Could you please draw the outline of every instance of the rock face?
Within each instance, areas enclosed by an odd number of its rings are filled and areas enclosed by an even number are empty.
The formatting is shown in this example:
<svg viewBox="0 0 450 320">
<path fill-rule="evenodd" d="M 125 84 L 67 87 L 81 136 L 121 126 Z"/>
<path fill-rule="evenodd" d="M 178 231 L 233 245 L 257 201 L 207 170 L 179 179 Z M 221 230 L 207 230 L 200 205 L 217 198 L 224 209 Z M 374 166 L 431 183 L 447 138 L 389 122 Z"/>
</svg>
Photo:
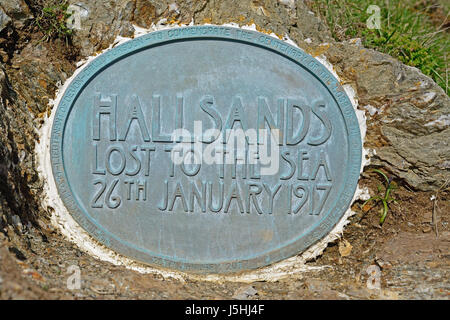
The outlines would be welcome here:
<svg viewBox="0 0 450 320">
<path fill-rule="evenodd" d="M 33 158 L 34 141 L 37 137 L 34 131 L 32 123 L 32 115 L 26 108 L 22 108 L 16 104 L 17 95 L 12 90 L 3 68 L 0 68 L 0 183 L 0 227 L 4 227 L 7 225 L 17 225 L 14 220 L 14 217 L 21 217 L 26 221 L 34 221 L 39 211 L 35 196 L 31 190 L 35 185 L 37 178 L 34 167 Z"/>
<path fill-rule="evenodd" d="M 4 30 L 6 27 L 11 21 L 11 19 L 6 13 L 3 9 L 3 8 L 0 7 L 0 32 Z"/>
<path fill-rule="evenodd" d="M 16 297 L 15 293 L 4 295 L 12 287 L 11 274 L 19 280 L 22 270 L 13 270 L 16 266 L 11 254 L 20 260 L 26 259 L 57 286 L 65 289 L 66 279 L 57 279 L 54 261 L 80 265 L 88 283 L 106 270 L 112 278 L 129 279 L 116 290 L 124 295 L 130 294 L 129 285 L 141 288 L 143 296 L 150 298 L 211 297 L 218 286 L 211 284 L 212 289 L 201 283 L 178 284 L 173 281 L 156 282 L 147 275 L 139 277 L 129 271 L 100 262 L 79 252 L 59 236 L 50 236 L 52 229 L 48 225 L 49 214 L 41 205 L 43 183 L 38 176 L 34 151 L 44 116 L 50 113 L 49 100 L 54 97 L 56 88 L 74 72 L 77 61 L 110 46 L 117 36 L 133 36 L 135 26 L 147 28 L 156 23 L 162 24 L 179 23 L 211 24 L 236 23 L 240 25 L 256 25 L 257 30 L 290 38 L 311 55 L 326 58 L 334 67 L 342 82 L 354 88 L 360 109 L 365 110 L 367 118 L 367 133 L 365 147 L 372 150 L 371 164 L 389 172 L 413 190 L 436 191 L 450 178 L 450 99 L 435 83 L 416 69 L 408 67 L 387 55 L 362 47 L 357 40 L 341 43 L 334 42 L 326 25 L 315 16 L 302 1 L 280 0 L 225 1 L 213 0 L 110 0 L 70 0 L 82 28 L 75 31 L 69 46 L 62 40 L 42 42 L 43 34 L 32 28 L 33 20 L 40 12 L 36 9 L 45 0 L 0 0 L 0 259 L 9 264 L 0 263 L 0 297 Z M 360 224 L 355 224 L 347 235 L 352 242 L 354 252 L 361 251 L 361 256 L 351 262 L 361 259 L 365 267 L 373 261 L 373 251 L 366 251 L 380 237 L 370 226 L 361 230 Z M 276 292 L 293 291 L 288 296 L 309 297 L 316 284 L 305 283 L 306 287 L 298 288 L 298 282 L 289 280 L 287 284 L 257 284 L 251 294 L 257 296 L 270 292 L 267 297 L 279 298 Z M 412 211 L 431 212 L 428 192 L 420 202 L 415 202 Z M 409 288 L 414 288 L 422 277 L 423 270 L 433 270 L 425 264 L 410 280 Z M 337 271 L 342 270 L 333 280 L 333 288 L 345 278 L 345 269 L 339 256 Z M 405 271 L 393 265 L 394 281 L 403 287 Z M 395 222 L 405 228 L 413 228 L 409 225 L 399 213 Z M 403 203 L 409 206 L 416 196 L 412 193 L 404 196 Z M 442 261 L 447 267 L 439 269 L 442 279 L 448 278 L 448 263 Z M 239 286 L 227 284 L 227 292 L 238 292 Z M 439 204 L 444 212 L 448 206 L 439 197 Z M 434 287 L 441 291 L 442 281 L 437 279 Z M 40 288 L 34 296 L 41 297 L 45 294 Z M 330 275 L 330 269 L 325 269 L 323 279 Z M 401 261 L 409 275 L 407 261 Z M 418 297 L 413 292 L 402 297 Z M 40 274 L 31 273 L 33 278 L 40 279 Z M 232 297 L 221 293 L 217 297 Z M 96 289 L 92 284 L 93 292 L 103 292 Z M 338 293 L 338 297 L 349 297 Z M 370 236 L 365 243 L 366 233 Z M 448 240 L 448 233 L 442 233 Z M 54 296 L 64 297 L 63 293 Z M 174 293 L 166 295 L 171 289 Z"/>
<path fill-rule="evenodd" d="M 325 25 L 321 22 L 301 2 L 297 6 L 290 3 L 274 1 L 233 1 L 231 5 L 229 1 L 210 1 L 206 0 L 170 1 L 158 0 L 154 1 L 138 0 L 119 0 L 107 2 L 101 1 L 87 1 L 83 2 L 71 0 L 72 5 L 78 6 L 81 18 L 81 30 L 77 31 L 74 42 L 80 49 L 83 56 L 107 48 L 117 36 L 131 36 L 134 32 L 133 25 L 144 28 L 148 28 L 153 24 L 159 23 L 163 24 L 176 23 L 188 24 L 193 21 L 198 24 L 208 23 L 219 24 L 234 22 L 242 25 L 255 23 L 259 29 L 269 32 L 275 32 L 280 35 L 288 34 L 291 38 L 300 39 L 313 38 L 320 42 L 331 41 L 331 36 Z"/>
<path fill-rule="evenodd" d="M 12 21 L 15 27 L 20 28 L 24 26 L 27 21 L 33 18 L 33 16 L 25 1 L 21 0 L 0 0 L 0 30 L 2 27 L 2 19 L 3 17 L 3 22 Z"/>
<path fill-rule="evenodd" d="M 37 175 L 34 148 L 43 116 L 49 112 L 48 101 L 53 97 L 58 84 L 63 82 L 75 69 L 75 62 L 80 58 L 89 56 L 109 46 L 117 36 L 133 36 L 134 25 L 147 28 L 154 23 L 166 24 L 173 23 L 220 24 L 233 22 L 242 25 L 255 24 L 258 30 L 291 38 L 303 49 L 314 56 L 324 56 L 331 62 L 340 78 L 355 89 L 360 108 L 366 111 L 368 126 L 365 147 L 374 150 L 371 164 L 382 167 L 414 189 L 423 191 L 439 189 L 450 177 L 450 99 L 430 78 L 386 55 L 360 46 L 357 40 L 339 44 L 333 40 L 327 27 L 300 1 L 255 0 L 251 1 L 185 0 L 158 0 L 154 1 L 140 0 L 69 0 L 76 8 L 81 28 L 73 33 L 72 46 L 67 46 L 62 40 L 51 43 L 41 42 L 42 35 L 28 31 L 27 26 L 36 14 L 34 1 L 12 0 L 0 0 L 0 55 L 2 62 L 0 73 L 0 199 L 1 230 L 5 230 L 19 217 L 22 224 L 42 224 L 48 215 L 40 206 L 40 196 L 42 184 Z"/>
<path fill-rule="evenodd" d="M 387 55 L 361 47 L 356 44 L 343 43 L 331 45 L 324 54 L 334 65 L 338 74 L 356 89 L 360 107 L 366 110 L 368 121 L 366 148 L 374 149 L 376 153 L 372 159 L 371 164 L 381 166 L 403 180 L 412 188 L 425 191 L 439 189 L 450 177 L 450 117 L 450 99 L 438 85 L 414 68 L 406 66 Z"/>
</svg>

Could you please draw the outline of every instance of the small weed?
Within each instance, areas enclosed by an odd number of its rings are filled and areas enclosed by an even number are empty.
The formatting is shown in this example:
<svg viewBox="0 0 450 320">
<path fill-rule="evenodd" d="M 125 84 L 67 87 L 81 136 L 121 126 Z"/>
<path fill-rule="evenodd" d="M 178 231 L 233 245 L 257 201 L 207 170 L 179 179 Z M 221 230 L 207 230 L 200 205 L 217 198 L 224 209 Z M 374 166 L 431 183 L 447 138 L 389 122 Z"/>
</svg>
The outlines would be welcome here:
<svg viewBox="0 0 450 320">
<path fill-rule="evenodd" d="M 73 30 L 67 26 L 67 21 L 71 14 L 67 11 L 69 4 L 67 1 L 55 0 L 44 0 L 39 9 L 39 13 L 36 18 L 34 22 L 40 31 L 44 33 L 43 41 L 47 41 L 59 38 L 65 40 L 67 45 L 73 33 Z"/>
<path fill-rule="evenodd" d="M 373 169 L 373 171 L 378 173 L 384 178 L 385 186 L 385 191 L 383 196 L 381 196 L 382 191 L 382 187 L 380 184 L 378 187 L 378 191 L 379 195 L 370 198 L 364 202 L 361 208 L 364 212 L 368 212 L 373 207 L 366 207 L 371 201 L 375 201 L 375 206 L 380 202 L 384 205 L 380 210 L 380 226 L 384 223 L 386 217 L 389 209 L 389 203 L 393 202 L 397 202 L 396 200 L 390 197 L 391 193 L 396 187 L 395 183 L 390 179 L 382 171 L 377 169 Z"/>
</svg>

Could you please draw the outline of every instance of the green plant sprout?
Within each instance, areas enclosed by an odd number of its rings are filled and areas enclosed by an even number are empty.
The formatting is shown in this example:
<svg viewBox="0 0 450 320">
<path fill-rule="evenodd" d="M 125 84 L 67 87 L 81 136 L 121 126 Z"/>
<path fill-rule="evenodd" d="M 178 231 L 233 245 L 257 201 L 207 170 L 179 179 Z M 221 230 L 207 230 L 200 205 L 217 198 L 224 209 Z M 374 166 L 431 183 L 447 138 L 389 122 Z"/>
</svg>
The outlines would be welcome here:
<svg viewBox="0 0 450 320">
<path fill-rule="evenodd" d="M 389 203 L 393 202 L 397 202 L 396 200 L 390 197 L 391 192 L 396 188 L 395 183 L 390 179 L 382 171 L 377 169 L 373 169 L 373 171 L 381 175 L 384 179 L 385 185 L 385 189 L 384 196 L 375 196 L 370 198 L 364 202 L 361 208 L 364 212 L 365 205 L 372 201 L 375 201 L 375 205 L 381 201 L 383 206 L 380 210 L 380 226 L 384 223 L 386 217 L 389 209 Z M 378 189 L 379 194 L 382 192 L 381 187 L 379 184 Z M 370 208 L 366 211 L 368 211 L 372 208 Z"/>
<path fill-rule="evenodd" d="M 66 44 L 74 31 L 68 27 L 67 22 L 68 19 L 72 14 L 67 10 L 69 5 L 67 1 L 55 0 L 49 0 L 45 1 L 40 13 L 35 20 L 35 23 L 38 27 L 44 34 L 43 41 L 48 41 L 52 39 L 59 38 L 65 39 Z"/>
</svg>

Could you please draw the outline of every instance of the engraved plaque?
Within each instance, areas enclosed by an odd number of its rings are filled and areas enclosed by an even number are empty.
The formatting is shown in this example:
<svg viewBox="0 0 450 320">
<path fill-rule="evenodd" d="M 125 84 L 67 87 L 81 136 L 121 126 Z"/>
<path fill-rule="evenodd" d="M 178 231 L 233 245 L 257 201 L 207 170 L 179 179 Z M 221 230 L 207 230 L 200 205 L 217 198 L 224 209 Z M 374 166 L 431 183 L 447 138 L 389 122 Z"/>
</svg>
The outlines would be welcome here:
<svg viewBox="0 0 450 320">
<path fill-rule="evenodd" d="M 337 80 L 316 60 L 301 50 L 266 34 L 229 27 L 196 26 L 159 31 L 137 38 L 100 55 L 79 73 L 66 90 L 58 106 L 52 128 L 51 155 L 53 172 L 60 196 L 71 215 L 93 237 L 111 249 L 140 262 L 191 272 L 233 272 L 261 267 L 302 252 L 330 232 L 350 205 L 357 183 L 361 162 L 361 140 L 358 122 L 351 103 Z"/>
</svg>

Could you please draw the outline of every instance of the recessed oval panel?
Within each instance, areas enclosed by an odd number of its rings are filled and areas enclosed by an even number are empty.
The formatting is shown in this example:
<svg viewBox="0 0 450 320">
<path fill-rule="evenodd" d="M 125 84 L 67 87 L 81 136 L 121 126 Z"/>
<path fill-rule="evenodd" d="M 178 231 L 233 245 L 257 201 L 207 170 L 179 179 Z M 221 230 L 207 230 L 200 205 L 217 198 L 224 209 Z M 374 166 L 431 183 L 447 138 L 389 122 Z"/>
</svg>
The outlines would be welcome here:
<svg viewBox="0 0 450 320">
<path fill-rule="evenodd" d="M 350 101 L 336 79 L 316 60 L 301 50 L 265 34 L 229 27 L 195 26 L 159 31 L 137 38 L 100 55 L 80 72 L 66 90 L 57 109 L 52 128 L 51 153 L 53 172 L 60 196 L 71 215 L 90 234 L 104 245 L 128 257 L 148 264 L 196 272 L 231 272 L 258 268 L 302 252 L 330 232 L 349 206 L 357 184 L 361 162 L 361 138 L 357 119 Z"/>
</svg>

